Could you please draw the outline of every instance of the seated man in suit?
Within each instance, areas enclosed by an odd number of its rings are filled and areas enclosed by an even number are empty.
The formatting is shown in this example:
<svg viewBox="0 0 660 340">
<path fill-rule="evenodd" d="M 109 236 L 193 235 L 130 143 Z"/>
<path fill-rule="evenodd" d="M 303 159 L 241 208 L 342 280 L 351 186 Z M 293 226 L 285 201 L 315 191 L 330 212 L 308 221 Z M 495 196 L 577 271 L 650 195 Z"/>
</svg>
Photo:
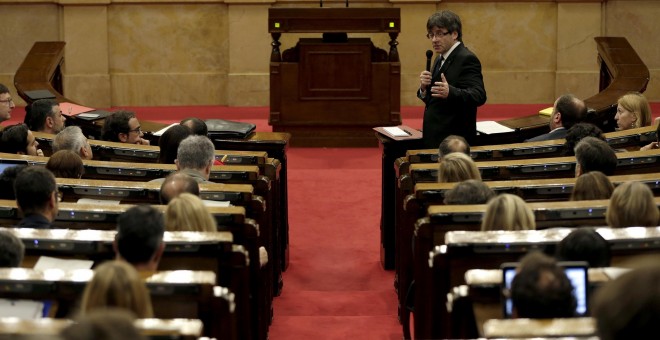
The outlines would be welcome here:
<svg viewBox="0 0 660 340">
<path fill-rule="evenodd" d="M 599 171 L 608 176 L 612 176 L 614 174 L 618 161 L 615 153 L 611 146 L 604 141 L 595 137 L 585 137 L 579 142 L 575 148 L 576 164 L 575 173 L 577 177 L 585 173 L 592 171 Z"/>
<path fill-rule="evenodd" d="M 30 166 L 19 172 L 14 183 L 14 187 L 17 205 L 24 217 L 16 227 L 22 228 L 50 229 L 58 213 L 58 205 L 59 199 L 55 177 L 50 171 L 41 166 Z"/>
<path fill-rule="evenodd" d="M 174 198 L 178 196 L 182 193 L 189 193 L 199 197 L 200 191 L 198 182 L 192 177 L 183 173 L 172 173 L 166 177 L 160 189 L 160 198 L 161 204 L 166 205 Z"/>
<path fill-rule="evenodd" d="M 52 144 L 52 152 L 53 154 L 61 150 L 69 150 L 80 155 L 81 158 L 89 160 L 93 159 L 93 153 L 88 140 L 83 133 L 80 127 L 76 126 L 70 126 L 65 128 L 54 137 Z"/>
<path fill-rule="evenodd" d="M 209 138 L 205 136 L 190 135 L 183 140 L 179 145 L 177 152 L 177 158 L 175 162 L 178 172 L 185 174 L 193 178 L 199 183 L 208 183 L 211 171 L 215 158 L 215 149 L 213 144 Z M 166 179 L 160 178 L 150 182 L 162 183 Z"/>
<path fill-rule="evenodd" d="M 527 142 L 542 141 L 565 138 L 567 132 L 573 125 L 582 121 L 586 117 L 587 111 L 587 107 L 583 101 L 571 94 L 566 94 L 559 97 L 555 102 L 553 106 L 553 111 L 550 117 L 549 127 L 551 131 L 545 134 L 526 140 Z"/>
<path fill-rule="evenodd" d="M 0 123 L 7 120 L 11 119 L 11 112 L 15 107 L 11 94 L 8 88 L 4 85 L 0 83 Z"/>
<path fill-rule="evenodd" d="M 139 122 L 134 112 L 126 111 L 117 111 L 105 119 L 102 131 L 102 139 L 106 141 L 126 143 L 132 144 L 149 145 L 149 141 L 142 138 L 144 136 Z"/>
<path fill-rule="evenodd" d="M 29 113 L 26 114 L 24 121 L 28 126 L 31 131 L 42 132 L 50 134 L 56 134 L 64 129 L 66 119 L 61 110 L 58 102 L 52 99 L 40 99 L 33 102 L 30 107 Z"/>
<path fill-rule="evenodd" d="M 163 213 L 149 205 L 138 205 L 130 208 L 120 215 L 117 222 L 117 232 L 113 246 L 116 254 L 116 258 L 123 260 L 131 264 L 139 271 L 156 271 L 160 260 L 164 250 L 164 244 L 163 240 L 165 228 Z"/>
</svg>

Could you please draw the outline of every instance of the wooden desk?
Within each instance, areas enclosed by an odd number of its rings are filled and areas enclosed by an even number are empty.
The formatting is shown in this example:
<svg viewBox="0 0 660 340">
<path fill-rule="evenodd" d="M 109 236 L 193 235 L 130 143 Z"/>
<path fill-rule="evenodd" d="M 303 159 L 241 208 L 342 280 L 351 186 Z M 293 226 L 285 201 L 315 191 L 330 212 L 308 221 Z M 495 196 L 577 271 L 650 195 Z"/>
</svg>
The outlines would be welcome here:
<svg viewBox="0 0 660 340">
<path fill-rule="evenodd" d="M 400 65 L 396 39 L 400 30 L 400 8 L 276 8 L 269 8 L 268 29 L 273 39 L 270 62 L 270 110 L 269 123 L 275 131 L 286 131 L 293 134 L 293 146 L 347 146 L 352 147 L 377 145 L 370 129 L 377 126 L 400 125 Z M 303 38 L 292 48 L 280 53 L 280 38 L 282 33 L 324 33 L 324 38 Z M 369 38 L 347 38 L 346 33 L 387 33 L 390 37 L 390 52 L 375 47 Z"/>
</svg>

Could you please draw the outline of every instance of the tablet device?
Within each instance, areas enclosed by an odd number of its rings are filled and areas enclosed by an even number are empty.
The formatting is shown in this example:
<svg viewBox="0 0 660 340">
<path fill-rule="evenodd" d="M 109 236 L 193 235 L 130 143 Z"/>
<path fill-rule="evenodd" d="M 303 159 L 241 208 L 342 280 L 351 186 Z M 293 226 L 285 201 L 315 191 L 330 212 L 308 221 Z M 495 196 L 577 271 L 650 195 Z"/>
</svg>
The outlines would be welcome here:
<svg viewBox="0 0 660 340">
<path fill-rule="evenodd" d="M 19 160 L 1 160 L 0 163 L 0 174 L 4 172 L 7 168 L 19 165 L 26 165 L 27 167 L 27 161 Z"/>
<path fill-rule="evenodd" d="M 565 272 L 573 287 L 573 293 L 577 302 L 575 316 L 587 316 L 588 296 L 588 263 L 582 261 L 566 262 L 557 262 L 558 266 L 563 267 Z M 511 298 L 509 293 L 511 288 L 512 281 L 516 274 L 516 269 L 520 263 L 505 263 L 501 265 L 502 273 L 502 285 L 503 313 L 505 318 L 512 318 L 512 313 L 513 307 Z"/>
</svg>

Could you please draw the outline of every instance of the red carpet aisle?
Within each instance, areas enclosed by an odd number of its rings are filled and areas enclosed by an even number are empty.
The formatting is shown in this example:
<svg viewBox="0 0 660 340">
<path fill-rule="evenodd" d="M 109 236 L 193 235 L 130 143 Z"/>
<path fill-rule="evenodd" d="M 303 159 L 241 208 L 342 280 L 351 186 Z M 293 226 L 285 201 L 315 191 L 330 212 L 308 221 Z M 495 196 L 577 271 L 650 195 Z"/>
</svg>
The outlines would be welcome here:
<svg viewBox="0 0 660 340">
<path fill-rule="evenodd" d="M 401 339 L 401 331 L 396 315 L 396 297 L 393 287 L 393 272 L 385 272 L 379 264 L 380 168 L 380 156 L 378 148 L 360 149 L 306 149 L 294 148 L 288 152 L 289 168 L 290 265 L 284 276 L 284 289 L 282 295 L 274 300 L 275 317 L 270 333 L 270 340 L 293 339 Z"/>
</svg>

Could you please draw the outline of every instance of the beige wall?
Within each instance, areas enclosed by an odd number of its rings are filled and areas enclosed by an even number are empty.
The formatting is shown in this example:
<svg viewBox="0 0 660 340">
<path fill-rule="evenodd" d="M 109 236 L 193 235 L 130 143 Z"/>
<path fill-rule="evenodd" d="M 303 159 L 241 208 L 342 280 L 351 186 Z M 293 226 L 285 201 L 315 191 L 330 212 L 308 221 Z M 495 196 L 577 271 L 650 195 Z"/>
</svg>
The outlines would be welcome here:
<svg viewBox="0 0 660 340">
<path fill-rule="evenodd" d="M 269 101 L 269 60 L 271 39 L 266 27 L 267 9 L 271 6 L 317 6 L 317 1 L 276 2 L 265 0 L 29 0 L 0 0 L 0 12 L 3 16 L 2 45 L 0 49 L 0 82 L 11 85 L 14 73 L 34 41 L 62 40 L 67 42 L 65 53 L 65 95 L 79 102 L 94 107 L 180 105 L 268 106 Z M 659 1 L 612 0 L 606 1 L 476 1 L 373 0 L 351 2 L 353 7 L 401 7 L 402 27 L 398 47 L 402 66 L 401 105 L 420 105 L 413 94 L 418 84 L 418 74 L 424 66 L 424 53 L 431 45 L 424 37 L 426 18 L 435 10 L 450 9 L 458 13 L 463 21 L 464 43 L 479 56 L 482 62 L 489 103 L 551 103 L 558 94 L 570 92 L 585 98 L 598 92 L 598 73 L 597 54 L 593 37 L 604 35 L 626 37 L 650 69 L 651 79 L 646 95 L 653 101 L 660 101 L 660 51 L 654 37 L 660 36 L 660 25 L 656 15 L 660 10 Z M 301 35 L 286 34 L 281 38 L 282 50 L 292 47 Z M 388 36 L 368 35 L 379 48 L 388 49 Z M 344 3 L 330 3 L 326 0 L 326 6 L 340 6 Z"/>
</svg>

